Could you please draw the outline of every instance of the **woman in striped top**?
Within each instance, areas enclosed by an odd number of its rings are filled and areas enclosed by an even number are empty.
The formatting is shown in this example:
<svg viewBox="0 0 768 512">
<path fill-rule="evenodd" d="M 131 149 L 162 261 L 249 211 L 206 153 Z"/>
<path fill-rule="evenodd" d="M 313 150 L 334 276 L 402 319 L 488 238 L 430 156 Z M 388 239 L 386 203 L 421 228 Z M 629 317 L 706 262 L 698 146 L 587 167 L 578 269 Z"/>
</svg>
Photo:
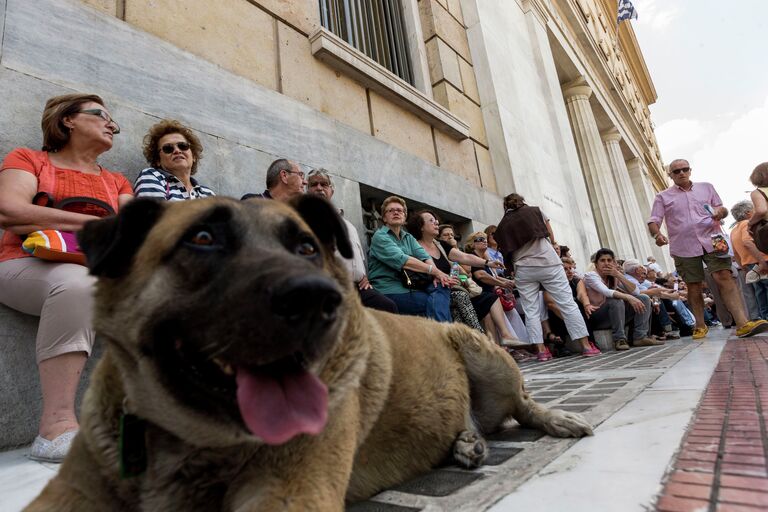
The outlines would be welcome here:
<svg viewBox="0 0 768 512">
<path fill-rule="evenodd" d="M 192 130 L 175 120 L 164 119 L 152 126 L 144 139 L 143 153 L 150 166 L 141 172 L 134 183 L 134 192 L 136 197 L 156 198 L 168 201 L 180 201 L 216 195 L 211 189 L 202 185 L 192 176 L 196 173 L 198 163 L 202 155 L 202 145 Z"/>
</svg>

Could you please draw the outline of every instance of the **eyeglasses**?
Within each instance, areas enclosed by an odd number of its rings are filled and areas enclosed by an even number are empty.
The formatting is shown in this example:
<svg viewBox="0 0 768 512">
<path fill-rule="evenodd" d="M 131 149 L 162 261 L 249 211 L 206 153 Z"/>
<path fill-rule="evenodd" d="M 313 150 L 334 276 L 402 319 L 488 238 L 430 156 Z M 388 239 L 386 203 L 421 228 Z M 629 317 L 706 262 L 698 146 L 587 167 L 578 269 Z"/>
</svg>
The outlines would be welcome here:
<svg viewBox="0 0 768 512">
<path fill-rule="evenodd" d="M 291 174 L 295 174 L 299 176 L 301 180 L 304 180 L 305 177 L 305 173 L 301 171 L 288 170 L 284 170 L 284 172 Z"/>
<path fill-rule="evenodd" d="M 681 173 L 686 173 L 690 171 L 692 169 L 689 167 L 683 167 L 685 168 L 681 168 L 673 170 L 670 171 L 671 174 L 677 175 Z"/>
<path fill-rule="evenodd" d="M 479 237 L 478 238 L 474 238 L 473 241 L 476 243 L 486 243 L 488 239 Z"/>
<path fill-rule="evenodd" d="M 398 214 L 404 214 L 405 211 L 403 209 L 399 208 L 390 208 L 386 210 L 385 213 Z"/>
<path fill-rule="evenodd" d="M 109 114 L 105 111 L 101 109 L 85 109 L 77 112 L 78 113 L 92 115 L 100 117 L 105 121 L 106 121 L 107 125 L 112 124 L 113 128 L 112 130 L 113 134 L 120 134 L 120 128 L 117 122 L 113 120 Z"/>
<path fill-rule="evenodd" d="M 161 148 L 162 152 L 168 155 L 172 154 L 177 147 L 181 152 L 186 151 L 190 149 L 190 145 L 188 142 L 180 141 L 180 142 L 164 144 Z"/>
</svg>

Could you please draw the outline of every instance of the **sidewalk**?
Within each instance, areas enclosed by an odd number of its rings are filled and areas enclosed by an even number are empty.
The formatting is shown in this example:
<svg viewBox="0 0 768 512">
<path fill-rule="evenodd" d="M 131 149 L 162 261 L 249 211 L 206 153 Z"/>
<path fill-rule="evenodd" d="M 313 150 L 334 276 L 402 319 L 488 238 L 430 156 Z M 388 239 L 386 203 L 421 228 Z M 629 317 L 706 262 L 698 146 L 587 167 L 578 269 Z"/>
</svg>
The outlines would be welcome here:
<svg viewBox="0 0 768 512">
<path fill-rule="evenodd" d="M 644 511 L 657 509 L 663 511 L 706 510 L 723 512 L 752 511 L 768 509 L 768 475 L 766 471 L 766 419 L 768 415 L 768 391 L 760 387 L 768 384 L 768 337 L 727 341 L 731 332 L 713 328 L 705 343 L 697 343 L 688 338 L 659 347 L 635 348 L 626 352 L 613 352 L 589 359 L 574 357 L 521 364 L 527 387 L 538 401 L 552 407 L 583 413 L 595 427 L 595 436 L 579 440 L 553 438 L 517 426 L 489 438 L 490 456 L 486 465 L 473 472 L 448 465 L 348 509 L 352 511 L 468 511 L 490 510 L 496 512 L 529 510 L 566 511 Z M 56 466 L 27 461 L 24 450 L 0 453 L 0 490 L 4 510 L 19 511 L 55 473 Z"/>
</svg>

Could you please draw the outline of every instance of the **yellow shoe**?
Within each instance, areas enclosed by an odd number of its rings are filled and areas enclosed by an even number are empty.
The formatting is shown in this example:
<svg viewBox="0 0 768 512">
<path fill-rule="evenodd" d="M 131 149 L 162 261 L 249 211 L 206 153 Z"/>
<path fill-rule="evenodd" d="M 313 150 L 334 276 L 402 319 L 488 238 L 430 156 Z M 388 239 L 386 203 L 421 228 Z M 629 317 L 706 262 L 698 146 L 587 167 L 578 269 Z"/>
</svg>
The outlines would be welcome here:
<svg viewBox="0 0 768 512">
<path fill-rule="evenodd" d="M 736 335 L 741 338 L 749 337 L 766 331 L 768 330 L 768 321 L 760 319 L 762 320 L 751 321 L 747 322 L 741 327 L 736 329 Z"/>
<path fill-rule="evenodd" d="M 694 328 L 692 336 L 692 339 L 696 340 L 705 338 L 707 336 L 708 332 L 708 327 L 704 326 L 705 327 L 698 327 Z"/>
</svg>

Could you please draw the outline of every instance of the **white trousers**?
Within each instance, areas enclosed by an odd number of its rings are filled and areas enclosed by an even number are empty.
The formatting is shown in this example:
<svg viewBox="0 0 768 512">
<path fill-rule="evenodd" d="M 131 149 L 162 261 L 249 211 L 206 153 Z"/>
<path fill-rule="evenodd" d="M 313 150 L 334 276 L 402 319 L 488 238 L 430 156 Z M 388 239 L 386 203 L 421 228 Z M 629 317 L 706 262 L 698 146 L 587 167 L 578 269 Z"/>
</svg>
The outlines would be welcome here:
<svg viewBox="0 0 768 512">
<path fill-rule="evenodd" d="M 522 266 L 516 267 L 515 278 L 525 316 L 526 329 L 529 335 L 530 343 L 543 343 L 543 336 L 541 325 L 542 319 L 539 294 L 541 288 L 548 292 L 561 312 L 570 337 L 575 340 L 588 336 L 588 331 L 583 318 L 575 302 L 562 265 L 542 267 Z"/>
</svg>

